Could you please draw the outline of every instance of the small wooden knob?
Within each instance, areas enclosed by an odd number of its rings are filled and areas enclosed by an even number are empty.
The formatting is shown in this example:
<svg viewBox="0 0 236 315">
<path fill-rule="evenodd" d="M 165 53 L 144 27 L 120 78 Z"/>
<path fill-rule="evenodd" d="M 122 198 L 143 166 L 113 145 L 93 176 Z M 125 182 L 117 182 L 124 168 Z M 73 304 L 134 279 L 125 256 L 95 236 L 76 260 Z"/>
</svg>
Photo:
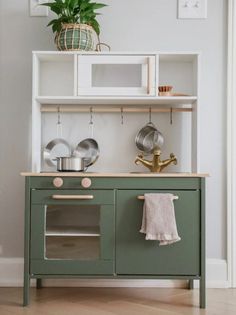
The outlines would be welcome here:
<svg viewBox="0 0 236 315">
<path fill-rule="evenodd" d="M 81 181 L 81 183 L 82 187 L 87 188 L 89 188 L 91 185 L 92 184 L 91 179 L 87 178 L 83 178 Z"/>
<path fill-rule="evenodd" d="M 63 186 L 63 179 L 59 177 L 55 177 L 57 178 L 54 178 L 53 183 L 54 187 L 59 188 Z"/>
</svg>

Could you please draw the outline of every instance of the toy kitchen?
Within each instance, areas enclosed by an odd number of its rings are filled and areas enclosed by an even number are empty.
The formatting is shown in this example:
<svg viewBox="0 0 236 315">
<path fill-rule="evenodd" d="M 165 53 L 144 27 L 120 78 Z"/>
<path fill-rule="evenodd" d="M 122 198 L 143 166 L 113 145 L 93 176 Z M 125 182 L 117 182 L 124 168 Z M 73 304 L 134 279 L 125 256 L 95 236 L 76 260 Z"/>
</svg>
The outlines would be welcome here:
<svg viewBox="0 0 236 315">
<path fill-rule="evenodd" d="M 24 294 L 24 305 L 29 305 L 30 279 L 36 279 L 38 288 L 42 286 L 42 280 L 52 278 L 83 278 L 87 277 L 113 279 L 181 279 L 186 280 L 191 290 L 194 279 L 200 282 L 200 307 L 205 309 L 205 180 L 207 174 L 199 174 L 199 101 L 200 89 L 199 82 L 200 54 L 196 52 L 74 52 L 38 51 L 33 53 L 32 141 L 32 170 L 23 174 L 26 184 Z M 140 230 L 143 214 L 143 206 L 146 194 L 172 194 L 176 223 L 181 240 L 166 246 L 159 246 L 156 240 L 146 240 Z"/>
</svg>

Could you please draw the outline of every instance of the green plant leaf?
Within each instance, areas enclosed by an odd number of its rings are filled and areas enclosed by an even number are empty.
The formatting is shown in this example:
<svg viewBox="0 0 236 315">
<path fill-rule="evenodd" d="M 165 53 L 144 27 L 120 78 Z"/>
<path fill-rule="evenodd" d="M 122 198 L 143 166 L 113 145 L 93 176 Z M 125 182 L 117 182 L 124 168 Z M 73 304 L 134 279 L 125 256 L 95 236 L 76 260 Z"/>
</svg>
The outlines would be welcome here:
<svg viewBox="0 0 236 315">
<path fill-rule="evenodd" d="M 106 4 L 96 3 L 92 3 L 94 11 L 95 10 L 108 6 Z"/>
<path fill-rule="evenodd" d="M 91 0 L 54 0 L 53 2 L 45 3 L 41 4 L 41 5 L 49 7 L 51 11 L 55 13 L 59 18 L 51 20 L 47 25 L 52 27 L 53 32 L 59 32 L 61 29 L 63 23 L 82 23 L 87 24 L 92 26 L 97 34 L 101 33 L 100 32 L 100 27 L 98 21 L 96 20 L 96 16 L 101 14 L 96 12 L 96 11 L 108 5 L 100 3 L 95 2 L 91 2 Z"/>
<path fill-rule="evenodd" d="M 92 19 L 89 24 L 91 25 L 97 34 L 98 36 L 100 33 L 100 26 L 96 19 Z"/>
</svg>

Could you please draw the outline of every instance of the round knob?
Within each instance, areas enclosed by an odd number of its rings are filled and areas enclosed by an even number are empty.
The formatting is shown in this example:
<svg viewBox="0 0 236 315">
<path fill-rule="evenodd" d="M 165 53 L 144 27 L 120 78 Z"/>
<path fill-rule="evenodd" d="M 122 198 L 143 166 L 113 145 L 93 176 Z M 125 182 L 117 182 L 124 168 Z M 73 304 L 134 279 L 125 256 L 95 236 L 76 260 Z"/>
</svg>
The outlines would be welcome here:
<svg viewBox="0 0 236 315">
<path fill-rule="evenodd" d="M 87 188 L 89 188 L 91 185 L 92 184 L 91 179 L 87 178 L 83 178 L 81 182 L 82 187 Z"/>
<path fill-rule="evenodd" d="M 59 177 L 55 177 L 57 178 L 54 178 L 53 183 L 53 185 L 57 188 L 59 188 L 63 186 L 63 179 Z"/>
</svg>

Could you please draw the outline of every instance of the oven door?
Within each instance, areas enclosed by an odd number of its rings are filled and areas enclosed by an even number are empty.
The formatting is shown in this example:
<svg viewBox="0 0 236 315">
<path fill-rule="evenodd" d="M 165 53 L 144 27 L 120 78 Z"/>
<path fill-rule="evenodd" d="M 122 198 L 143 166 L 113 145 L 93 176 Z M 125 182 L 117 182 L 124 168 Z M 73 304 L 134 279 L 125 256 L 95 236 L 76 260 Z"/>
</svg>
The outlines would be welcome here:
<svg viewBox="0 0 236 315">
<path fill-rule="evenodd" d="M 32 199 L 31 218 L 31 274 L 69 275 L 104 274 L 113 274 L 114 270 L 114 192 L 101 190 L 92 191 L 78 190 L 33 190 L 31 195 Z"/>
</svg>

